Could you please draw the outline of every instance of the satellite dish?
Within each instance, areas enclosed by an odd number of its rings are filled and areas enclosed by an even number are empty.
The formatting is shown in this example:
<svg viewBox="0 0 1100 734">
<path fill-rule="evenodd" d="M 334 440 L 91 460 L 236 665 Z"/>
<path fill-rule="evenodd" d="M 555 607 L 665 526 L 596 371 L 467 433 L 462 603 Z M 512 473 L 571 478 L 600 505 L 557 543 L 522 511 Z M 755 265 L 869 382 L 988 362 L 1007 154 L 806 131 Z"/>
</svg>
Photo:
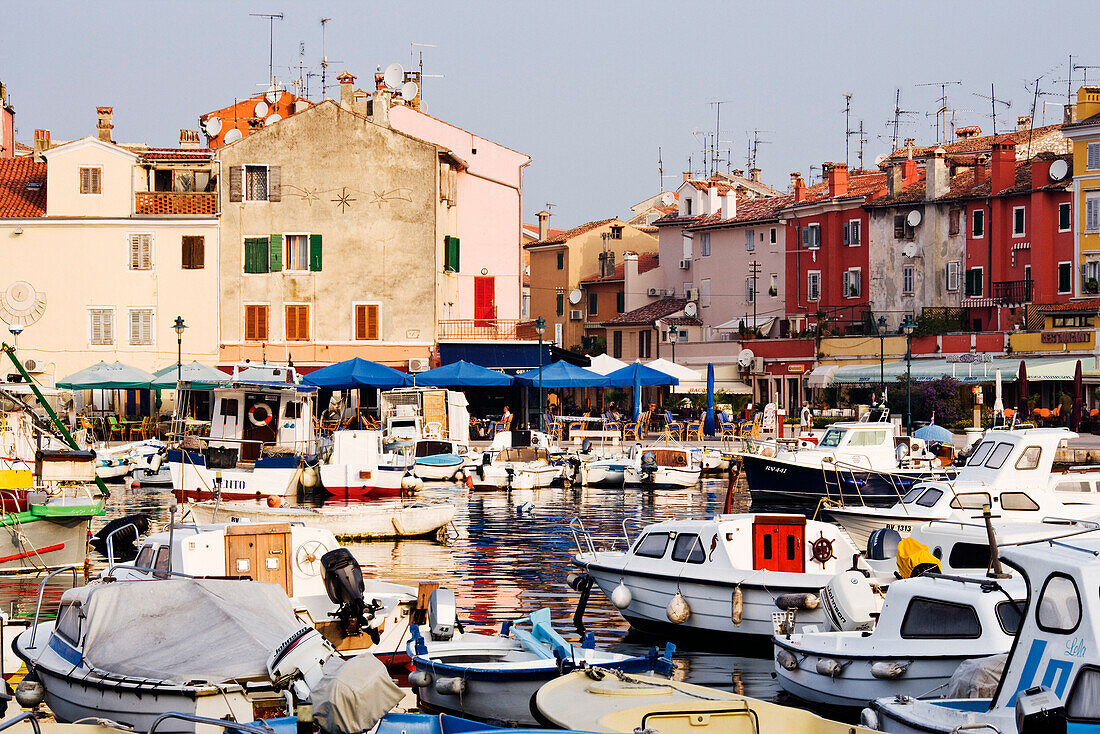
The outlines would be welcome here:
<svg viewBox="0 0 1100 734">
<path fill-rule="evenodd" d="M 684 310 L 685 314 L 689 317 L 694 317 L 697 315 L 698 309 L 697 303 L 693 301 L 690 301 L 685 305 Z"/>
<path fill-rule="evenodd" d="M 393 63 L 385 68 L 383 75 L 383 80 L 386 85 L 391 88 L 397 88 L 401 87 L 404 81 L 404 71 L 402 66 L 398 63 Z"/>
<path fill-rule="evenodd" d="M 36 291 L 32 285 L 25 281 L 16 281 L 7 287 L 0 295 L 0 319 L 10 325 L 18 325 L 25 326 L 37 322 L 43 315 L 46 305 L 46 296 Z"/>
<path fill-rule="evenodd" d="M 419 89 L 417 83 L 412 81 L 410 81 L 403 84 L 401 88 L 401 96 L 406 100 L 411 100 L 417 96 Z"/>
<path fill-rule="evenodd" d="M 574 305 L 579 304 L 583 296 L 582 290 L 577 289 L 573 289 L 569 294 L 569 302 Z"/>
<path fill-rule="evenodd" d="M 222 122 L 220 118 L 216 116 L 209 117 L 204 124 L 204 129 L 207 134 L 212 137 L 217 135 L 222 130 Z"/>
<path fill-rule="evenodd" d="M 239 129 L 233 128 L 226 132 L 223 139 L 225 144 L 229 144 L 241 139 L 243 135 Z"/>
<path fill-rule="evenodd" d="M 295 113 L 301 112 L 309 107 L 310 103 L 306 100 L 300 100 L 294 102 L 293 111 Z"/>
<path fill-rule="evenodd" d="M 268 112 L 268 106 L 265 102 L 261 101 L 256 104 L 254 111 L 254 116 L 262 118 L 266 116 Z"/>
<path fill-rule="evenodd" d="M 741 349 L 738 355 L 737 360 L 740 367 L 747 368 L 752 366 L 755 355 L 751 349 Z"/>
<path fill-rule="evenodd" d="M 876 166 L 880 166 L 887 158 L 887 154 L 881 154 L 876 157 L 875 162 Z"/>
<path fill-rule="evenodd" d="M 909 226 L 914 227 L 918 226 L 922 220 L 922 216 L 920 210 L 912 210 L 907 216 L 906 221 Z"/>
<path fill-rule="evenodd" d="M 902 248 L 902 253 L 904 257 L 912 259 L 917 256 L 917 247 L 915 243 L 908 243 Z"/>
<path fill-rule="evenodd" d="M 1068 165 L 1065 159 L 1056 159 L 1051 164 L 1049 171 L 1049 176 L 1052 181 L 1060 181 L 1064 179 L 1068 172 Z"/>
<path fill-rule="evenodd" d="M 266 118 L 264 124 L 266 125 L 270 125 L 281 120 L 282 116 L 278 114 L 272 114 Z"/>
<path fill-rule="evenodd" d="M 279 100 L 279 90 L 274 89 L 269 91 L 265 94 L 265 98 L 269 103 L 274 104 Z"/>
</svg>

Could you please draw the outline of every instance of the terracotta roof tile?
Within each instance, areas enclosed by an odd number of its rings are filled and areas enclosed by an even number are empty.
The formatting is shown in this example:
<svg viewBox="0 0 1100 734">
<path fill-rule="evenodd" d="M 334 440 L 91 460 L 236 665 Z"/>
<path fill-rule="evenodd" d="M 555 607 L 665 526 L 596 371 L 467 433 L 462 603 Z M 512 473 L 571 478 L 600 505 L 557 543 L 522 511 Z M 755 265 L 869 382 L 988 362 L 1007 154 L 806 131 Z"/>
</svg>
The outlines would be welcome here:
<svg viewBox="0 0 1100 734">
<path fill-rule="evenodd" d="M 622 314 L 603 323 L 607 325 L 620 325 L 624 326 L 635 325 L 646 325 L 683 310 L 688 301 L 684 299 L 662 299 Z"/>
<path fill-rule="evenodd" d="M 1050 304 L 1038 306 L 1038 310 L 1047 313 L 1081 313 L 1085 312 L 1100 313 L 1100 297 L 1094 297 L 1094 298 L 1072 301 L 1068 303 L 1058 304 Z"/>
<path fill-rule="evenodd" d="M 693 228 L 741 224 L 774 219 L 778 219 L 778 211 L 784 207 L 794 203 L 794 195 L 786 194 L 781 196 L 771 197 L 760 197 L 748 199 L 738 199 L 736 216 L 729 219 L 721 219 L 719 215 L 711 215 L 692 225 Z"/>
<path fill-rule="evenodd" d="M 1015 130 L 1010 132 L 956 140 L 955 142 L 928 146 L 914 147 L 911 154 L 915 158 L 922 158 L 930 156 L 936 149 L 942 147 L 947 154 L 974 153 L 991 151 L 993 140 L 1007 138 L 1018 145 L 1025 144 L 1031 139 L 1061 130 L 1062 124 L 1053 124 L 1026 130 Z M 909 157 L 909 148 L 900 148 L 888 156 L 888 160 L 897 160 Z"/>
<path fill-rule="evenodd" d="M 177 148 L 173 149 L 167 148 L 158 148 L 140 152 L 139 155 L 143 158 L 149 160 L 162 160 L 166 161 L 173 160 L 195 160 L 200 161 L 211 160 L 213 156 L 213 151 L 207 148 Z"/>
<path fill-rule="evenodd" d="M 863 197 L 872 198 L 885 191 L 886 183 L 886 173 L 875 173 L 849 176 L 847 194 L 837 199 Z M 835 198 L 830 196 L 828 182 L 822 182 L 807 188 L 804 200 L 794 205 L 799 205 L 823 202 Z"/>
<path fill-rule="evenodd" d="M 19 157 L 11 159 L 0 159 L 0 217 L 44 217 L 46 204 L 46 183 L 47 163 L 35 163 L 31 157 Z"/>
<path fill-rule="evenodd" d="M 551 235 L 549 229 L 547 238 L 530 243 L 525 247 L 530 247 L 551 244 L 559 244 L 573 238 L 617 220 L 614 217 L 609 219 L 601 220 L 589 222 L 569 230 L 557 230 L 558 234 Z"/>
<path fill-rule="evenodd" d="M 659 255 L 656 251 L 651 253 L 642 253 L 638 255 L 638 270 L 639 274 L 643 274 L 659 267 Z M 603 277 L 593 276 L 583 279 L 581 283 L 594 283 L 620 281 L 624 279 L 625 275 L 625 264 L 621 262 L 616 265 L 612 275 Z"/>
</svg>

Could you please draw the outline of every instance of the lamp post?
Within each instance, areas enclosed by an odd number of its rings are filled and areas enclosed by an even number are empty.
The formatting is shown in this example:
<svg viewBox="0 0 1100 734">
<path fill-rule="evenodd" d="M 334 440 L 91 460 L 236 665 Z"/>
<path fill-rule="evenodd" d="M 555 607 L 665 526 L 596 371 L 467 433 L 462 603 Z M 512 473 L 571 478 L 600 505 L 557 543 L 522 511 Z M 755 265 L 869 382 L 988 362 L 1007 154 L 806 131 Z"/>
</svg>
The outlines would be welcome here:
<svg viewBox="0 0 1100 734">
<path fill-rule="evenodd" d="M 9 332 L 13 335 L 14 341 L 13 347 L 17 350 L 18 348 L 18 338 L 24 329 L 24 326 L 21 324 L 13 323 L 8 326 Z"/>
<path fill-rule="evenodd" d="M 885 316 L 880 316 L 877 321 L 877 328 L 880 339 L 880 388 L 883 392 L 883 398 L 885 401 L 884 359 L 884 340 L 887 329 L 887 322 Z"/>
<path fill-rule="evenodd" d="M 901 328 L 906 337 L 907 388 L 907 410 L 906 417 L 907 431 L 908 435 L 912 436 L 911 394 L 911 348 L 912 334 L 916 327 L 916 323 L 912 318 L 912 314 L 906 314 L 905 318 L 901 324 Z"/>
<path fill-rule="evenodd" d="M 538 365 L 539 369 L 539 412 L 538 425 L 541 430 L 544 413 L 544 401 L 542 377 L 543 363 L 543 334 L 547 326 L 544 318 L 540 315 L 535 322 L 534 327 L 538 335 L 539 342 L 538 357 L 539 361 Z"/>
<path fill-rule="evenodd" d="M 182 316 L 177 316 L 172 327 L 177 335 L 177 383 L 181 381 L 182 367 L 182 334 L 187 327 L 183 320 Z"/>
<path fill-rule="evenodd" d="M 675 363 L 675 346 L 678 340 L 678 328 L 674 325 L 670 325 L 667 334 L 667 338 L 672 346 L 672 362 Z"/>
</svg>

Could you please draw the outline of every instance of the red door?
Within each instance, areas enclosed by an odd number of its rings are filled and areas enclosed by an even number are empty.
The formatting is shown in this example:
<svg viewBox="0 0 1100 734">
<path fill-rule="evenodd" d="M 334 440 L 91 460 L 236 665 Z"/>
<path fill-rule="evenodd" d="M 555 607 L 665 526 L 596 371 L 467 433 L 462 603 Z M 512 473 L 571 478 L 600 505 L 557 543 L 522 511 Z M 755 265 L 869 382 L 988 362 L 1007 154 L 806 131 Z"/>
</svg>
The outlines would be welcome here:
<svg viewBox="0 0 1100 734">
<path fill-rule="evenodd" d="M 475 327 L 489 327 L 496 316 L 495 301 L 495 280 L 494 276 L 483 277 L 479 276 L 474 278 L 474 311 Z"/>
<path fill-rule="evenodd" d="M 755 518 L 753 528 L 753 569 L 801 573 L 805 571 L 804 536 L 806 518 L 799 516 L 772 516 Z"/>
</svg>

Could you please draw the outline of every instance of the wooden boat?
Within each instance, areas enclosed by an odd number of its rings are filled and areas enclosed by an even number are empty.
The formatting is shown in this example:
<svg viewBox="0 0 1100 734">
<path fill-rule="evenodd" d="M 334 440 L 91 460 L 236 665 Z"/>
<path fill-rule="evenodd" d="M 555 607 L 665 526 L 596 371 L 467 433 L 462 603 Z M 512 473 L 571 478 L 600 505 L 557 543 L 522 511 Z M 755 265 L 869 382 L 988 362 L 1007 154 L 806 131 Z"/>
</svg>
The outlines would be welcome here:
<svg viewBox="0 0 1100 734">
<path fill-rule="evenodd" d="M 564 729 L 628 733 L 657 730 L 663 734 L 865 734 L 871 734 L 869 729 L 826 719 L 808 711 L 701 686 L 640 674 L 625 674 L 596 667 L 572 672 L 546 683 L 535 694 L 532 705 L 543 723 Z"/>
<path fill-rule="evenodd" d="M 191 514 L 199 524 L 239 520 L 267 523 L 302 523 L 307 526 L 327 530 L 343 541 L 401 538 L 434 537 L 452 522 L 457 510 L 454 504 L 441 502 L 385 505 L 373 503 L 341 506 L 303 507 L 272 507 L 265 501 L 219 503 L 208 500 L 187 505 Z"/>
</svg>

